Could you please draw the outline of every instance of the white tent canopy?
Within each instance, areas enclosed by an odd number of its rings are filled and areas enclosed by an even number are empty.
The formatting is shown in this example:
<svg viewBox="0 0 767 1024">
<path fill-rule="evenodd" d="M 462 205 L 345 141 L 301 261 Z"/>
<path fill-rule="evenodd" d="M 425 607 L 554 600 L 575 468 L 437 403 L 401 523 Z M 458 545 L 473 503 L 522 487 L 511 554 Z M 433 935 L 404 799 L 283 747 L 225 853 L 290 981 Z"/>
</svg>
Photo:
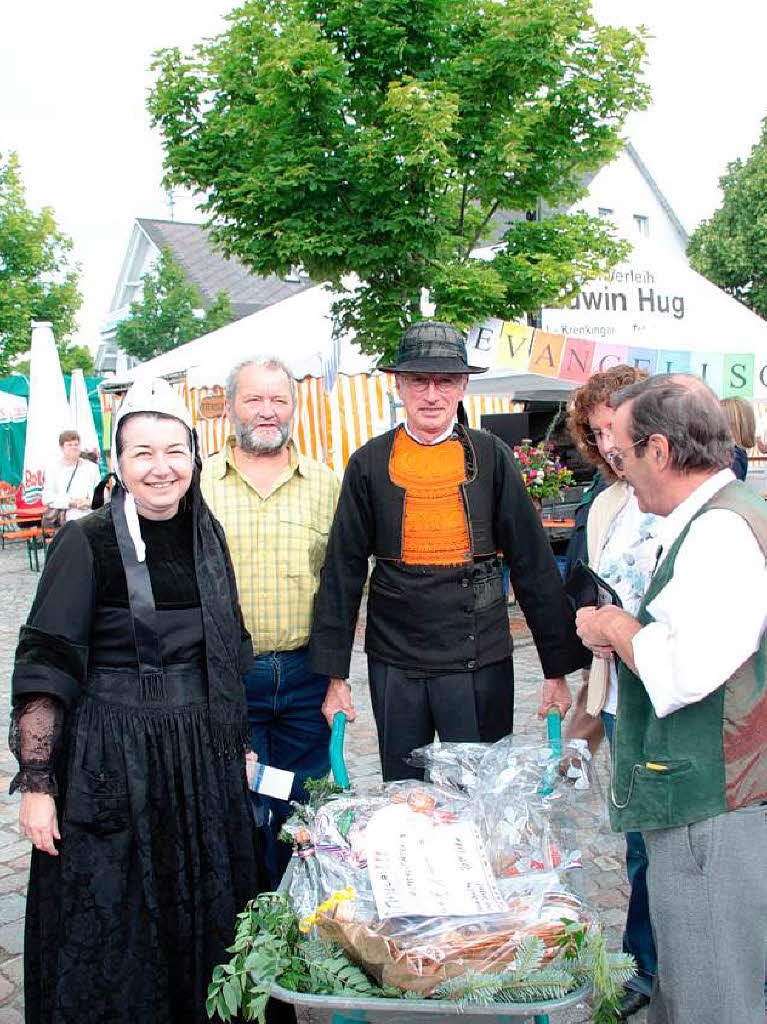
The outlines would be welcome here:
<svg viewBox="0 0 767 1024">
<path fill-rule="evenodd" d="M 335 295 L 323 285 L 308 289 L 146 362 L 115 378 L 115 383 L 127 382 L 147 376 L 158 377 L 184 372 L 191 387 L 223 385 L 231 367 L 241 360 L 260 354 L 274 354 L 283 359 L 291 368 L 296 378 L 325 376 L 334 361 L 339 372 L 353 374 L 369 372 L 373 368 L 374 360 L 361 354 L 348 335 L 335 343 L 332 336 L 333 323 L 329 310 Z"/>
<path fill-rule="evenodd" d="M 668 259 L 648 244 L 636 245 L 629 260 L 613 269 L 607 279 L 585 284 L 572 309 L 544 309 L 542 316 L 542 327 L 545 331 L 591 337 L 596 340 L 621 342 L 630 346 L 697 352 L 742 352 L 757 353 L 767 351 L 767 322 L 698 273 L 683 261 Z"/>
<path fill-rule="evenodd" d="M 588 282 L 568 309 L 543 309 L 540 323 L 544 332 L 594 344 L 592 370 L 623 362 L 644 366 L 656 373 L 676 369 L 703 372 L 716 393 L 725 393 L 727 382 L 722 380 L 722 367 L 727 354 L 744 354 L 752 386 L 743 390 L 744 397 L 767 398 L 767 323 L 681 261 L 668 259 L 650 245 L 636 245 L 629 261 L 614 268 L 607 279 Z M 479 332 L 474 331 L 470 340 L 469 361 L 477 365 L 490 365 L 489 373 L 471 378 L 469 391 L 478 394 L 512 393 L 519 398 L 559 398 L 578 386 L 578 382 L 530 372 L 532 365 L 521 367 L 501 366 L 503 322 L 491 319 L 482 327 L 481 348 L 471 347 L 472 339 L 476 346 Z"/>
</svg>

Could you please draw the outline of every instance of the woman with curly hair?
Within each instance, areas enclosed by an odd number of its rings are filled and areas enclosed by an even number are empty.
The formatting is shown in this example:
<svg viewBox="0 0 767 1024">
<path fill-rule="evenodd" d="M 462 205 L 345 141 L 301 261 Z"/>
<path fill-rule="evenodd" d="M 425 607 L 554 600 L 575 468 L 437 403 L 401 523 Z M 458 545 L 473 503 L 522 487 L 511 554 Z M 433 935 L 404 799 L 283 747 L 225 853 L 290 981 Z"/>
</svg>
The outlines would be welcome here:
<svg viewBox="0 0 767 1024">
<path fill-rule="evenodd" d="M 632 614 L 636 613 L 654 567 L 657 551 L 655 516 L 641 512 L 632 488 L 621 477 L 620 454 L 615 451 L 612 432 L 613 410 L 608 403 L 613 394 L 647 376 L 647 372 L 625 365 L 620 365 L 592 375 L 575 393 L 569 409 L 567 426 L 582 456 L 598 469 L 609 485 L 596 497 L 590 507 L 586 526 L 588 563 L 618 593 L 624 608 Z M 647 856 L 641 833 L 627 833 L 626 865 L 631 891 L 623 943 L 624 949 L 636 958 L 638 973 L 623 998 L 619 1019 L 626 1019 L 648 1002 L 656 969 L 656 954 L 650 922 L 646 882 Z M 579 694 L 580 715 L 576 714 L 568 732 L 569 736 L 590 734 L 600 717 L 606 734 L 611 743 L 617 704 L 617 667 L 612 654 L 608 658 L 595 657 L 585 685 L 585 710 L 582 706 L 584 693 Z"/>
</svg>

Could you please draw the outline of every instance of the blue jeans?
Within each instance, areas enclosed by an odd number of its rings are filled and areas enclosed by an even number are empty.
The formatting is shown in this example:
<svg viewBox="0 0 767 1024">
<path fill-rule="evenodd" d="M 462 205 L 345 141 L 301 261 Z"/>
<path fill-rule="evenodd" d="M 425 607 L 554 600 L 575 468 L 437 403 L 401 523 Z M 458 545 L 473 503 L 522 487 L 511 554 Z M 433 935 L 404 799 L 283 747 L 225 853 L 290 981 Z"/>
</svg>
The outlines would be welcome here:
<svg viewBox="0 0 767 1024">
<path fill-rule="evenodd" d="M 657 969 L 657 957 L 650 919 L 648 893 L 646 877 L 648 864 L 647 852 L 641 832 L 626 832 L 626 867 L 630 890 L 629 905 L 623 939 L 623 951 L 632 954 L 636 960 L 638 973 L 627 985 L 649 996 Z M 608 742 L 612 749 L 615 715 L 601 712 Z"/>
<path fill-rule="evenodd" d="M 328 677 L 309 671 L 307 648 L 293 651 L 273 652 L 255 657 L 255 667 L 244 676 L 252 746 L 262 764 L 294 772 L 296 776 L 291 793 L 291 800 L 306 802 L 307 796 L 304 781 L 308 778 L 321 778 L 329 773 L 329 744 L 330 730 L 320 709 L 328 688 Z M 276 888 L 290 859 L 291 845 L 278 840 L 279 833 L 291 810 L 287 801 L 264 797 L 258 797 L 265 819 L 262 831 L 265 845 L 265 862 L 270 885 Z"/>
</svg>

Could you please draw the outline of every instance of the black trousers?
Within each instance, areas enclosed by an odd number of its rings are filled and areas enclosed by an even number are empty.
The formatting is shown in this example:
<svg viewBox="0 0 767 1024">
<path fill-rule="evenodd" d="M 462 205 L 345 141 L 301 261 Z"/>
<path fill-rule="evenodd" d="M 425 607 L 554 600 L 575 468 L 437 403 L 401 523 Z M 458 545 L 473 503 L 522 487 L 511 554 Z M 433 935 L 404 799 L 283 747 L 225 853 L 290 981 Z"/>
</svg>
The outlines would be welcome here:
<svg viewBox="0 0 767 1024">
<path fill-rule="evenodd" d="M 423 771 L 405 763 L 410 751 L 433 741 L 436 733 L 443 742 L 495 742 L 513 731 L 514 680 L 512 659 L 508 658 L 474 671 L 421 677 L 409 675 L 407 670 L 387 664 L 369 655 L 368 672 L 373 711 L 377 728 L 383 781 L 423 778 Z"/>
</svg>

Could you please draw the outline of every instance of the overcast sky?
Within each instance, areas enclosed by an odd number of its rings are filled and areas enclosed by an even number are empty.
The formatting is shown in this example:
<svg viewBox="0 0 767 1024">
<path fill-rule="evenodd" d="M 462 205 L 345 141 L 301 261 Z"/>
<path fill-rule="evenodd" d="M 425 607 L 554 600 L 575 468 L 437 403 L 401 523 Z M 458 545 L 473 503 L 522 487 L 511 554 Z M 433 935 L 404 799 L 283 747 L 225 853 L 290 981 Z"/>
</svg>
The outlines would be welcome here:
<svg viewBox="0 0 767 1024">
<path fill-rule="evenodd" d="M 188 46 L 223 29 L 222 16 L 233 7 L 232 0 L 135 0 L 123 6 L 99 0 L 7 0 L 0 11 L 0 153 L 17 150 L 31 206 L 52 205 L 61 228 L 74 239 L 76 259 L 81 263 L 84 305 L 80 315 L 80 341 L 95 346 L 100 324 L 107 312 L 135 217 L 168 217 L 168 209 L 161 185 L 162 152 L 157 136 L 151 131 L 143 100 L 152 80 L 148 69 L 153 50 L 170 45 Z M 762 0 L 728 0 L 725 10 L 693 0 L 592 0 L 598 20 L 615 24 L 644 24 L 652 34 L 648 78 L 653 90 L 653 107 L 631 118 L 627 132 L 688 231 L 713 212 L 719 201 L 717 181 L 730 160 L 747 155 L 759 134 L 761 120 L 767 113 L 767 78 L 764 74 L 764 42 L 767 37 L 767 4 Z M 176 219 L 198 219 L 189 201 L 177 204 Z"/>
</svg>

